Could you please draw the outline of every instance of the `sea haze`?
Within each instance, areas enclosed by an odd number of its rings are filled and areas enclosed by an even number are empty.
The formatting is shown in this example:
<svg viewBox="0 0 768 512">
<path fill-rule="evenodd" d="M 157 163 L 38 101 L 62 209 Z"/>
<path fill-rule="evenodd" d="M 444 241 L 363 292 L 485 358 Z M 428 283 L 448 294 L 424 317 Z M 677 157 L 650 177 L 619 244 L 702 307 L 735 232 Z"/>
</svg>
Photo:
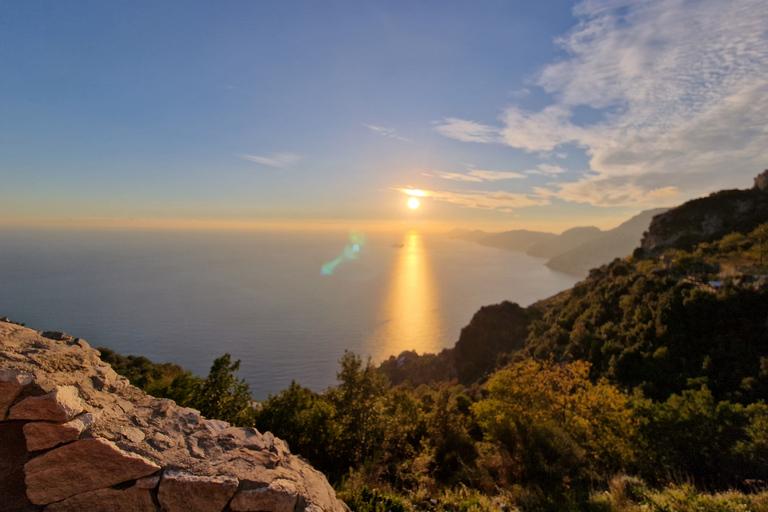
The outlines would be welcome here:
<svg viewBox="0 0 768 512">
<path fill-rule="evenodd" d="M 441 234 L 363 232 L 365 240 L 352 252 L 349 232 L 199 231 L 131 231 L 3 229 L 0 233 L 0 314 L 37 329 L 62 331 L 123 354 L 143 355 L 156 362 L 172 361 L 205 376 L 213 359 L 227 352 L 242 360 L 239 375 L 247 380 L 257 400 L 284 389 L 293 380 L 318 391 L 334 383 L 338 360 L 346 348 L 377 362 L 400 351 L 436 352 L 455 343 L 461 330 L 481 306 L 508 300 L 526 305 L 572 286 L 577 278 L 547 269 L 543 259 L 448 238 Z M 329 275 L 322 275 L 321 268 L 341 255 L 341 261 Z"/>
</svg>

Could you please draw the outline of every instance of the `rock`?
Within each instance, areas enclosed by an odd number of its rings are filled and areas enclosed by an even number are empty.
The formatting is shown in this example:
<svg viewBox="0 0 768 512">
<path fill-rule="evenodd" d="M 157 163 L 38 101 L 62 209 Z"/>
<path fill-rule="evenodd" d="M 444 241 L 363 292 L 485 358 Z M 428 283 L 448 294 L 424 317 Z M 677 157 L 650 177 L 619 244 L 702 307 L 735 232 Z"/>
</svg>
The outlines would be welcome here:
<svg viewBox="0 0 768 512">
<path fill-rule="evenodd" d="M 59 510 L 114 510 L 117 502 L 126 510 L 140 510 L 148 492 L 159 509 L 158 498 L 161 491 L 167 506 L 172 507 L 174 493 L 180 501 L 194 494 L 198 503 L 216 503 L 216 510 L 229 509 L 225 500 L 237 495 L 235 482 L 247 491 L 240 499 L 244 508 L 251 502 L 268 510 L 284 510 L 292 503 L 296 511 L 308 510 L 343 512 L 349 510 L 336 496 L 324 476 L 298 457 L 291 454 L 286 444 L 267 432 L 236 428 L 223 421 L 203 418 L 198 411 L 177 406 L 172 400 L 153 398 L 131 385 L 101 360 L 97 351 L 81 340 L 57 334 L 45 339 L 39 332 L 14 324 L 0 322 L 0 380 L 9 392 L 0 394 L 6 404 L 8 420 L 0 422 L 0 428 L 15 432 L 15 436 L 0 434 L 0 511 L 35 509 L 33 504 L 63 507 Z M 11 494 L 18 499 L 11 508 L 4 508 Z M 169 477 L 160 478 L 161 468 Z"/>
<path fill-rule="evenodd" d="M 8 410 L 22 389 L 33 381 L 33 375 L 19 370 L 8 368 L 0 368 L 0 420 L 4 419 L 8 413 Z"/>
<path fill-rule="evenodd" d="M 30 460 L 25 466 L 27 493 L 28 497 L 34 504 L 46 504 L 88 491 L 104 488 L 123 482 L 150 475 L 161 468 L 157 465 L 138 455 L 121 450 L 111 442 L 101 439 L 84 439 L 60 447 Z"/>
<path fill-rule="evenodd" d="M 43 450 L 54 447 L 60 444 L 77 440 L 81 432 L 85 429 L 86 424 L 83 420 L 75 419 L 67 423 L 62 424 L 45 422 L 33 422 L 24 424 L 24 432 L 28 451 L 33 451 Z"/>
<path fill-rule="evenodd" d="M 155 512 L 159 510 L 152 498 L 151 491 L 134 486 L 124 490 L 108 488 L 91 491 L 76 495 L 59 502 L 50 504 L 45 508 L 45 512 L 80 512 L 84 511 L 97 512 Z"/>
<path fill-rule="evenodd" d="M 239 483 L 236 478 L 225 476 L 217 476 L 209 477 L 193 475 L 187 472 L 175 471 L 166 471 L 163 475 L 158 492 L 158 499 L 164 512 L 203 512 L 223 510 L 236 491 Z"/>
<path fill-rule="evenodd" d="M 59 422 L 66 422 L 83 411 L 83 404 L 79 397 L 77 388 L 70 386 L 58 386 L 55 390 L 45 395 L 26 398 L 12 407 L 9 414 L 8 419 L 21 420 L 37 420 Z"/>
<path fill-rule="evenodd" d="M 277 479 L 267 486 L 246 490 L 241 490 L 234 498 L 230 504 L 230 508 L 235 512 L 251 512 L 268 510 L 271 512 L 293 512 L 297 503 L 298 496 L 296 490 L 295 484 L 289 480 L 281 479 Z"/>
</svg>

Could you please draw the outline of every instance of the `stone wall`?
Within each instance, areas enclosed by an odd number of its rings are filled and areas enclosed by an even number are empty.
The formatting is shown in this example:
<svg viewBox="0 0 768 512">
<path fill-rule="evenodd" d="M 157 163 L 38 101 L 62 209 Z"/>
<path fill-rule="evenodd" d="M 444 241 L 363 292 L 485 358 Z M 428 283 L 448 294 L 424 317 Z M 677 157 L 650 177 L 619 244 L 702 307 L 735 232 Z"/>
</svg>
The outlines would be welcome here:
<svg viewBox="0 0 768 512">
<path fill-rule="evenodd" d="M 0 511 L 157 511 L 180 512 L 209 511 L 340 512 L 349 510 L 336 496 L 324 476 L 288 450 L 287 444 L 268 433 L 261 434 L 255 429 L 232 428 L 227 422 L 202 418 L 198 411 L 177 406 L 173 401 L 150 397 L 113 371 L 85 341 L 60 333 L 40 332 L 0 320 L 0 501 Z"/>
</svg>

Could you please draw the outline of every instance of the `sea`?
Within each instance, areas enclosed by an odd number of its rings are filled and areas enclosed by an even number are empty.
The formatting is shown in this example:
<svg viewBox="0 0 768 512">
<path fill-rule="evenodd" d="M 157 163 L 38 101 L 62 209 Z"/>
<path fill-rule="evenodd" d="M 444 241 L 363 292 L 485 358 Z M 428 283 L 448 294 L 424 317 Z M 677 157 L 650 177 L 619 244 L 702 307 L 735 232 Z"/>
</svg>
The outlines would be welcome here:
<svg viewBox="0 0 768 512">
<path fill-rule="evenodd" d="M 450 238 L 447 234 L 412 231 L 280 231 L 132 230 L 5 228 L 0 229 L 0 315 L 39 330 L 61 331 L 86 340 L 92 347 L 106 347 L 124 355 L 142 355 L 156 362 L 173 362 L 204 377 L 214 359 L 226 353 L 242 362 L 237 376 L 246 380 L 255 399 L 262 400 L 288 386 L 292 380 L 319 392 L 336 383 L 337 362 L 347 349 L 376 364 L 407 349 L 432 354 L 454 345 L 462 329 L 481 306 L 509 300 L 525 306 L 571 287 L 578 278 L 548 269 L 542 259 Z"/>
</svg>

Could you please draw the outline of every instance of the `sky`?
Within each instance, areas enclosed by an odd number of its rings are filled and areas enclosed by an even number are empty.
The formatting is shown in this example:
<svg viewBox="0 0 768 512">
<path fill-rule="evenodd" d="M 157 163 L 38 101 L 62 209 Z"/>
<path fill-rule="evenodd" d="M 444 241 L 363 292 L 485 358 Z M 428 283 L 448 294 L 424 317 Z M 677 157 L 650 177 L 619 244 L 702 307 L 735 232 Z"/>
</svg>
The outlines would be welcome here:
<svg viewBox="0 0 768 512">
<path fill-rule="evenodd" d="M 453 1 L 224 0 L 220 1 L 27 1 L 0 3 L 0 225 L 227 227 L 310 225 L 562 230 L 590 224 L 607 230 L 643 210 L 676 204 L 725 188 L 748 188 L 768 163 L 768 3 L 763 0 L 719 0 Z M 414 193 L 422 202 L 415 211 L 405 204 Z"/>
</svg>

